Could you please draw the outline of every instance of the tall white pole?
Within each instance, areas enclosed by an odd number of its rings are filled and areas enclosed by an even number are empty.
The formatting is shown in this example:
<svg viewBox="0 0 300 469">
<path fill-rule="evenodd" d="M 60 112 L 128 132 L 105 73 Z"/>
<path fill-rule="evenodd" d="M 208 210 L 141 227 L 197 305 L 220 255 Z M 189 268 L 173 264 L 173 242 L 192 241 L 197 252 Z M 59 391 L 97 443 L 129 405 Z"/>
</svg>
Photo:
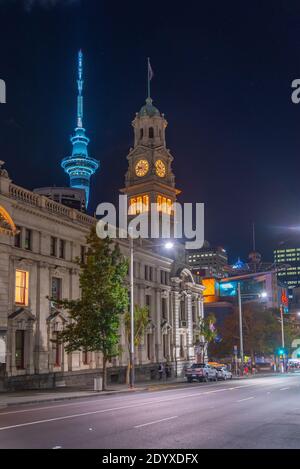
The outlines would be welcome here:
<svg viewBox="0 0 300 469">
<path fill-rule="evenodd" d="M 240 342 L 240 355 L 242 368 L 242 372 L 243 372 L 244 358 L 243 339 L 243 332 L 242 315 L 242 311 L 241 292 L 240 283 L 239 281 L 237 286 L 238 288 L 238 298 L 239 318 L 239 322 Z"/>
<path fill-rule="evenodd" d="M 134 286 L 133 263 L 133 239 L 131 235 L 130 238 L 130 317 L 131 321 L 130 346 L 130 387 L 133 388 L 134 386 Z"/>
<path fill-rule="evenodd" d="M 282 370 L 281 369 L 282 373 L 284 373 L 285 367 L 285 355 L 284 351 L 285 347 L 284 332 L 283 312 L 283 305 L 280 305 L 281 324 L 281 333 L 282 339 L 283 357 Z"/>
<path fill-rule="evenodd" d="M 280 308 L 281 320 L 281 327 L 282 343 L 282 348 L 285 348 L 284 331 L 283 313 L 283 307 L 281 304 Z"/>
</svg>

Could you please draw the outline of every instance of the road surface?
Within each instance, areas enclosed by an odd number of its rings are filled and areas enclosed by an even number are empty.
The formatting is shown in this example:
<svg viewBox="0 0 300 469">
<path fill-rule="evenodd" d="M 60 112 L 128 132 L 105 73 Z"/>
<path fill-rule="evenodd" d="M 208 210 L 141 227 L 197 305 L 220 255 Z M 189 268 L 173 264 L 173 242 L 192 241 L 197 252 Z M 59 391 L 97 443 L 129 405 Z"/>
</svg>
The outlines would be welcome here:
<svg viewBox="0 0 300 469">
<path fill-rule="evenodd" d="M 98 396 L 70 401 L 18 406 L 0 409 L 0 448 L 127 448 L 184 449 L 197 448 L 300 448 L 300 374 L 290 374 L 281 376 L 200 384 L 196 383 L 157 391 L 127 393 L 110 396 Z"/>
</svg>

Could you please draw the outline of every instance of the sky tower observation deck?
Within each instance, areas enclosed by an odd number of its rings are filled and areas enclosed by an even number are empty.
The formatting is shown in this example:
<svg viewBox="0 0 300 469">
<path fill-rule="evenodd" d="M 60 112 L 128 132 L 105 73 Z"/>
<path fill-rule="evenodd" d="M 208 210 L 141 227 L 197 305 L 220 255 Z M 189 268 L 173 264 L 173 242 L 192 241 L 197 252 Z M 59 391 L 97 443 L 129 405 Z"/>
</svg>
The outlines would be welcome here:
<svg viewBox="0 0 300 469">
<path fill-rule="evenodd" d="M 82 94 L 83 88 L 83 55 L 81 49 L 78 54 L 78 76 L 77 83 L 78 87 L 77 110 L 77 126 L 74 135 L 70 138 L 73 148 L 72 155 L 64 158 L 61 163 L 61 165 L 65 172 L 69 175 L 70 181 L 70 187 L 85 190 L 86 198 L 86 207 L 88 206 L 90 185 L 90 177 L 96 172 L 99 167 L 100 162 L 93 158 L 89 157 L 88 150 L 89 139 L 85 133 L 85 129 L 83 126 L 83 98 Z"/>
</svg>

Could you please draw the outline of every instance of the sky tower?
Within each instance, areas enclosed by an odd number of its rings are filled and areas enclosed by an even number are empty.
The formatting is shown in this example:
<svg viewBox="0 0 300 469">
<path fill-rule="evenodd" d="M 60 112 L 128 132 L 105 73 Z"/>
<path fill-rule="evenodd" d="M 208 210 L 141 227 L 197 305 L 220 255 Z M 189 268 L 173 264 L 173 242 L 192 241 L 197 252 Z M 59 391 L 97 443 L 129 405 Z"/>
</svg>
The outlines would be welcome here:
<svg viewBox="0 0 300 469">
<path fill-rule="evenodd" d="M 78 88 L 77 109 L 77 124 L 74 135 L 70 139 L 73 146 L 72 155 L 64 158 L 61 163 L 61 165 L 64 170 L 70 177 L 70 187 L 85 190 L 86 200 L 86 207 L 88 206 L 90 185 L 90 178 L 96 171 L 99 167 L 99 161 L 88 156 L 88 149 L 89 139 L 85 134 L 85 130 L 83 126 L 83 98 L 82 94 L 83 88 L 83 54 L 81 49 L 78 54 L 78 75 L 77 84 Z"/>
</svg>

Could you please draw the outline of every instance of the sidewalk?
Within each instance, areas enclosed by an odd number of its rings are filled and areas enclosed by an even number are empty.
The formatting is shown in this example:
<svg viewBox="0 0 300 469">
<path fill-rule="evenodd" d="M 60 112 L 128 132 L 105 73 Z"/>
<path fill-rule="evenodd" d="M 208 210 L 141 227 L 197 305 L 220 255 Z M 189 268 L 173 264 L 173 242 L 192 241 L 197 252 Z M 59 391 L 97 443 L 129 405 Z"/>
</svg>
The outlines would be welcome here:
<svg viewBox="0 0 300 469">
<path fill-rule="evenodd" d="M 8 406 L 24 404 L 32 404 L 68 400 L 74 399 L 117 394 L 122 393 L 127 393 L 158 390 L 170 386 L 178 384 L 185 384 L 186 380 L 183 377 L 179 378 L 149 381 L 140 383 L 136 383 L 134 389 L 130 389 L 127 384 L 119 384 L 109 385 L 106 391 L 94 391 L 93 389 L 68 387 L 64 387 L 47 390 L 40 389 L 36 390 L 27 390 L 15 392 L 0 392 L 0 409 Z"/>
</svg>

